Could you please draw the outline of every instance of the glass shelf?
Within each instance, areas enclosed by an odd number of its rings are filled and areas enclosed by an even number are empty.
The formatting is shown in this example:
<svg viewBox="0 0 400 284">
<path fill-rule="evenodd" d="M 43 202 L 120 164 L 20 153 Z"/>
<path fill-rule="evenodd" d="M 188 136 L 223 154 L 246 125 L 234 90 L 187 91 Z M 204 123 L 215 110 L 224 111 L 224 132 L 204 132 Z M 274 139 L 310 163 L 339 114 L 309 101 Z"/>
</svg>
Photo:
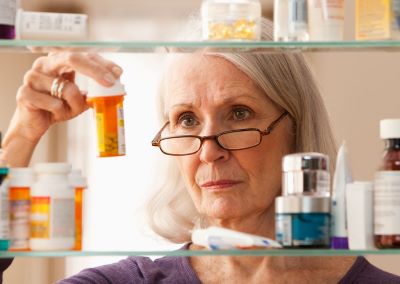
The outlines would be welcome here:
<svg viewBox="0 0 400 284">
<path fill-rule="evenodd" d="M 321 249 L 269 249 L 267 250 L 203 250 L 199 251 L 185 250 L 163 251 L 25 251 L 21 252 L 5 251 L 0 252 L 0 258 L 23 257 L 57 257 L 106 256 L 211 256 L 228 256 L 293 256 L 339 256 L 384 255 L 400 255 L 400 249 L 370 250 L 343 250 Z"/>
<path fill-rule="evenodd" d="M 400 41 L 352 41 L 330 42 L 277 42 L 267 41 L 249 42 L 227 41 L 148 41 L 53 41 L 31 40 L 0 40 L 0 51 L 5 52 L 17 52 L 15 51 L 42 53 L 59 50 L 102 52 L 124 52 L 143 53 L 166 52 L 192 52 L 198 49 L 208 47 L 214 51 L 225 52 L 270 52 L 286 50 L 317 51 L 353 51 L 357 50 L 370 51 L 400 51 Z"/>
</svg>

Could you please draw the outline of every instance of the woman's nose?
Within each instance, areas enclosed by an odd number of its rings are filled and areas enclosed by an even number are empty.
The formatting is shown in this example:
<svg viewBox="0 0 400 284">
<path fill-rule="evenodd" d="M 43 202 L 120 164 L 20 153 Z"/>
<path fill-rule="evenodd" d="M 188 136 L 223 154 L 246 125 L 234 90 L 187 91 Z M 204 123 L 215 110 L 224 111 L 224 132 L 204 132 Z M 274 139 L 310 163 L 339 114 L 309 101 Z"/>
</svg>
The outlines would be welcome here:
<svg viewBox="0 0 400 284">
<path fill-rule="evenodd" d="M 206 139 L 203 143 L 201 148 L 200 151 L 200 160 L 203 162 L 207 163 L 211 163 L 215 162 L 219 160 L 227 160 L 230 154 L 228 150 L 226 150 L 219 145 L 215 139 Z"/>
</svg>

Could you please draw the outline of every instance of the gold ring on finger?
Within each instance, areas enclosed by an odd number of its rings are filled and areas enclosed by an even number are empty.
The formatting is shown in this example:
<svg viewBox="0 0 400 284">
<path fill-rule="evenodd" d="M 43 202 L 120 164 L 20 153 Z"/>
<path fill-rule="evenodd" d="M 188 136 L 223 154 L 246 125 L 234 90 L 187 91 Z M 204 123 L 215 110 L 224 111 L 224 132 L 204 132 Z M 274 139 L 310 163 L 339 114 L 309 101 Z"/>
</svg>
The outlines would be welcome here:
<svg viewBox="0 0 400 284">
<path fill-rule="evenodd" d="M 57 98 L 62 99 L 62 94 L 66 84 L 69 81 L 64 79 L 63 79 L 59 85 L 57 89 L 57 90 L 56 94 Z"/>
<path fill-rule="evenodd" d="M 59 86 L 63 79 L 60 77 L 55 78 L 52 82 L 52 83 L 50 91 L 51 96 L 56 97 L 57 97 L 57 93 L 59 88 Z"/>
</svg>

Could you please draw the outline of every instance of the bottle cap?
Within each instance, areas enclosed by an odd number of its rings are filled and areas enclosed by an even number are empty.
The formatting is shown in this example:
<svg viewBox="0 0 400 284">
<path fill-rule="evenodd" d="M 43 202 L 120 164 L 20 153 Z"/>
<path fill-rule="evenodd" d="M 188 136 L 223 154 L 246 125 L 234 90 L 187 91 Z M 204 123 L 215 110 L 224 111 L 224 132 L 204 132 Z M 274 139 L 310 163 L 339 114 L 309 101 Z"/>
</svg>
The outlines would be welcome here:
<svg viewBox="0 0 400 284">
<path fill-rule="evenodd" d="M 87 186 L 87 182 L 85 178 L 82 174 L 81 170 L 77 169 L 72 169 L 68 177 L 70 185 L 74 187 L 79 187 L 86 188 Z"/>
<path fill-rule="evenodd" d="M 53 174 L 68 174 L 71 170 L 71 165 L 66 163 L 39 163 L 35 165 L 34 168 L 35 173 L 40 174 L 44 173 Z"/>
<path fill-rule="evenodd" d="M 279 214 L 289 214 L 306 213 L 331 213 L 331 197 L 311 196 L 278 196 L 275 200 L 275 212 Z"/>
<path fill-rule="evenodd" d="M 364 181 L 354 181 L 356 182 L 346 184 L 346 190 L 355 191 L 355 190 L 364 191 L 364 190 L 373 191 L 373 184 L 372 182 Z"/>
<path fill-rule="evenodd" d="M 110 87 L 106 87 L 101 85 L 95 81 L 91 79 L 87 79 L 89 80 L 88 85 L 88 93 L 87 97 L 93 98 L 94 97 L 107 97 L 125 95 L 126 93 L 124 85 L 119 81 L 121 80 L 117 80 L 114 85 Z"/>
<path fill-rule="evenodd" d="M 12 168 L 9 170 L 10 186 L 13 187 L 30 187 L 35 181 L 35 174 L 32 168 Z"/>
<path fill-rule="evenodd" d="M 297 171 L 308 170 L 328 170 L 329 166 L 329 160 L 328 156 L 320 153 L 309 152 L 311 153 L 301 153 L 291 154 L 284 156 L 282 165 L 283 169 L 283 172 Z"/>
<path fill-rule="evenodd" d="M 380 135 L 381 139 L 393 139 L 400 138 L 400 119 L 384 119 L 380 121 Z"/>
</svg>

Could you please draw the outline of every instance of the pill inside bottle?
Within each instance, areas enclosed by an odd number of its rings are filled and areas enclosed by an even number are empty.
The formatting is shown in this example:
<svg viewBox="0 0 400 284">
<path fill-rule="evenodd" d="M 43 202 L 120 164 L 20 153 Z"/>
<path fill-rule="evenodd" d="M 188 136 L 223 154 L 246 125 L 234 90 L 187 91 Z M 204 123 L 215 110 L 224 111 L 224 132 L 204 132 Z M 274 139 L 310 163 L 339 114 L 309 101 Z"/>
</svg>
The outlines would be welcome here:
<svg viewBox="0 0 400 284">
<path fill-rule="evenodd" d="M 126 152 L 124 121 L 124 110 L 123 105 L 124 97 L 126 94 L 124 86 L 119 80 L 112 87 L 105 87 L 90 79 L 87 98 L 88 105 L 93 109 L 96 122 L 97 133 L 98 155 L 100 157 L 106 157 L 123 156 Z"/>
</svg>

